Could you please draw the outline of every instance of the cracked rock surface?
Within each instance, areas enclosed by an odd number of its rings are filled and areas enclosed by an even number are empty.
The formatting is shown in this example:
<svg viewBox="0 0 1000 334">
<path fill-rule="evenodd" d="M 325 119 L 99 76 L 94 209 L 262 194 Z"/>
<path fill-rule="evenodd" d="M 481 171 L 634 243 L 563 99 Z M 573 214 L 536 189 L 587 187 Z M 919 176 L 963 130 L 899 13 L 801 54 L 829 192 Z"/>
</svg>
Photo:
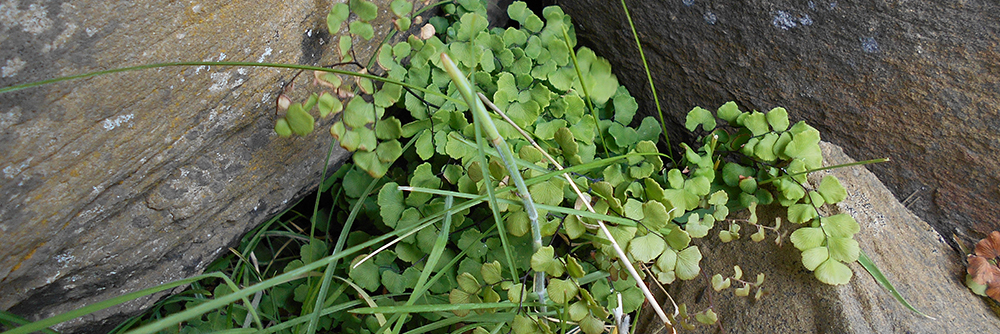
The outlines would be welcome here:
<svg viewBox="0 0 1000 334">
<path fill-rule="evenodd" d="M 163 68 L 120 73 L 48 85 L 0 95 L 0 309 L 36 320 L 162 283 L 197 275 L 244 233 L 314 190 L 325 164 L 334 166 L 348 157 L 338 146 L 330 160 L 324 161 L 332 138 L 327 132 L 332 119 L 320 120 L 314 133 L 304 138 L 279 139 L 273 132 L 275 99 L 297 71 L 270 68 L 201 66 Z M 128 66 L 177 61 L 241 61 L 324 65 L 340 61 L 325 22 L 332 1 L 233 2 L 225 1 L 186 2 L 146 0 L 122 2 L 92 1 L 6 1 L 0 4 L 0 83 L 2 87 L 57 77 Z M 157 294 L 62 324 L 56 329 L 71 332 L 103 332 L 165 295 Z M 355 38 L 356 58 L 366 61 L 389 30 L 391 14 L 381 13 L 373 23 L 377 35 L 370 42 Z M 304 99 L 311 88 L 311 73 L 303 73 L 296 81 L 292 99 Z M 381 8 L 388 8 L 388 2 L 377 2 Z"/>
</svg>

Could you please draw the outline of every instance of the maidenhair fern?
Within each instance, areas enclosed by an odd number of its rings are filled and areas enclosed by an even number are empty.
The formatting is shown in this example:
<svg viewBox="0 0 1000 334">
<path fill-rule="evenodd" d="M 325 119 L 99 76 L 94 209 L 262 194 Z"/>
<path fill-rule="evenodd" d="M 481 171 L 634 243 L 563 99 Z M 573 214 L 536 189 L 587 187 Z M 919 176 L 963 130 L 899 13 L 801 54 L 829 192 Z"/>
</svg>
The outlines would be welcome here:
<svg viewBox="0 0 1000 334">
<path fill-rule="evenodd" d="M 803 122 L 791 124 L 787 110 L 743 111 L 732 101 L 713 111 L 698 106 L 686 114 L 685 127 L 699 136 L 695 144 L 681 144 L 680 160 L 658 149 L 663 127 L 652 117 L 636 118 L 639 105 L 611 71 L 610 63 L 585 47 L 577 47 L 573 22 L 557 6 L 543 8 L 541 18 L 522 2 L 513 2 L 506 11 L 518 28 L 488 28 L 485 7 L 479 0 L 442 2 L 443 15 L 428 20 L 420 35 L 395 44 L 382 44 L 362 72 L 295 65 L 260 64 L 256 65 L 314 70 L 316 83 L 329 90 L 294 103 L 282 94 L 276 103 L 285 113 L 273 125 L 278 137 L 307 136 L 316 128 L 315 109 L 341 147 L 353 153 L 353 161 L 321 185 L 321 191 L 330 191 L 346 225 L 334 248 L 312 235 L 276 276 L 242 289 L 231 283 L 216 289 L 216 299 L 146 326 L 154 332 L 202 316 L 205 312 L 251 296 L 266 298 L 260 309 L 282 323 L 269 329 L 334 330 L 357 333 L 450 328 L 465 332 L 566 332 L 578 327 L 584 334 L 602 333 L 608 325 L 627 332 L 627 316 L 653 297 L 645 283 L 666 284 L 703 277 L 701 239 L 715 237 L 730 243 L 752 229 L 751 240 L 761 242 L 771 230 L 779 240 L 791 229 L 790 242 L 802 252 L 802 264 L 824 284 L 847 284 L 854 274 L 846 264 L 860 259 L 869 272 L 877 272 L 853 238 L 861 228 L 848 214 L 822 216 L 820 206 L 842 202 L 848 194 L 837 179 L 827 175 L 815 188 L 806 182 L 807 173 L 823 168 L 819 131 Z M 397 29 L 406 30 L 415 20 L 411 1 L 393 0 L 388 11 L 364 0 L 334 4 L 326 19 L 331 35 L 341 35 L 333 47 L 342 62 L 354 64 L 353 41 L 375 36 L 370 22 L 386 11 Z M 719 291 L 732 287 L 736 296 L 762 298 L 765 276 L 759 273 L 747 281 L 738 265 L 731 275 L 714 274 L 706 284 Z M 719 318 L 712 308 L 690 313 L 682 302 L 669 319 L 654 300 L 650 303 L 665 324 L 693 328 L 693 321 L 714 324 Z M 0 89 L 0 93 L 62 80 L 160 66 L 219 65 L 251 66 L 240 62 L 189 62 L 151 65 L 105 71 Z M 757 221 L 758 205 L 780 205 L 787 208 L 786 224 Z M 283 321 L 274 306 L 279 301 L 299 306 L 303 315 Z M 63 318 L 58 317 L 15 329 L 20 332 L 41 329 Z M 214 313 L 208 318 L 223 327 L 234 323 Z M 355 230 L 349 228 L 357 218 L 369 223 Z M 255 308 L 248 313 L 264 331 Z M 876 278 L 892 289 L 880 273 Z"/>
<path fill-rule="evenodd" d="M 790 124 L 787 111 L 778 107 L 766 113 L 741 111 L 735 103 L 726 103 L 715 112 L 696 107 L 687 114 L 686 128 L 703 134 L 695 148 L 683 143 L 683 159 L 675 166 L 665 165 L 657 147 L 661 126 L 650 116 L 632 126 L 638 105 L 611 72 L 610 63 L 585 47 L 576 47 L 571 21 L 557 6 L 543 9 L 544 20 L 516 1 L 507 11 L 520 28 L 488 28 L 483 7 L 474 1 L 445 7 L 447 21 L 435 21 L 438 34 L 423 40 L 412 35 L 406 42 L 381 47 L 375 61 L 387 77 L 402 84 L 386 83 L 376 89 L 358 87 L 372 97 L 355 96 L 344 103 L 344 116 L 330 128 L 343 147 L 354 152 L 354 163 L 372 176 L 390 180 L 378 191 L 378 216 L 389 230 L 410 227 L 442 209 L 443 199 L 434 193 L 477 201 L 497 182 L 506 189 L 496 193 L 496 211 L 474 209 L 451 217 L 450 230 L 462 233 L 447 244 L 461 258 L 447 299 L 453 304 L 512 302 L 523 308 L 526 302 L 567 306 L 568 320 L 578 322 L 585 333 L 596 332 L 614 311 L 635 312 L 645 299 L 635 280 L 627 274 L 610 240 L 627 251 L 628 263 L 647 263 L 653 279 L 665 284 L 698 278 L 703 258 L 695 240 L 715 235 L 727 243 L 740 238 L 741 224 L 730 213 L 751 210 L 752 240 L 763 241 L 766 231 L 782 227 L 757 225 L 755 206 L 775 202 L 788 207 L 788 222 L 805 225 L 791 234 L 791 242 L 803 252 L 803 264 L 825 284 L 845 284 L 853 274 L 843 263 L 857 260 L 859 247 L 852 237 L 859 229 L 847 214 L 821 218 L 817 207 L 842 201 L 846 194 L 836 179 L 828 175 L 816 190 L 805 184 L 805 173 L 822 167 L 818 131 L 804 123 Z M 398 241 L 389 257 L 400 266 L 422 266 L 438 232 L 421 232 Z M 510 121 L 484 114 L 489 120 L 472 120 L 455 80 L 468 78 Z M 499 150 L 489 149 L 489 160 L 476 159 L 482 148 L 476 146 L 477 124 L 493 124 Z M 539 320 L 536 314 L 518 312 L 510 323 L 516 333 L 566 325 Z M 392 270 L 388 282 L 368 279 L 366 290 L 374 292 L 383 286 L 395 291 L 415 285 Z M 736 295 L 762 297 L 763 276 L 736 289 Z M 712 286 L 721 291 L 743 276 L 739 268 L 732 277 L 713 276 Z M 557 166 L 584 166 L 567 181 L 550 172 Z M 561 213 L 556 207 L 572 207 L 580 214 L 581 201 L 590 202 L 596 212 L 590 215 Z M 351 274 L 368 277 L 384 271 L 370 265 L 352 267 Z M 410 156 L 412 172 L 389 168 L 400 156 Z M 694 319 L 711 324 L 717 318 L 711 309 L 696 313 Z M 527 195 L 529 207 L 539 202 L 538 214 L 519 203 L 515 194 Z M 453 57 L 455 69 L 449 71 L 437 55 L 444 53 Z M 384 117 L 385 109 L 399 106 L 409 111 L 402 115 Z M 616 223 L 600 234 L 595 217 Z M 529 185 L 513 193 L 509 188 L 523 178 Z M 501 159 L 500 151 L 516 152 L 517 161 Z M 415 143 L 410 151 L 401 150 L 400 139 Z M 331 10 L 331 27 L 344 16 Z M 500 214 L 501 225 L 481 224 Z M 291 106 L 285 116 L 290 127 L 295 116 Z M 536 272 L 530 282 L 518 279 L 526 272 Z M 568 181 L 585 193 L 570 192 Z M 461 308 L 455 315 L 467 316 L 470 311 Z M 464 73 L 462 78 L 448 77 L 448 73 Z M 535 247 L 517 247 L 530 244 L 534 234 Z M 406 92 L 403 86 L 421 89 Z"/>
</svg>

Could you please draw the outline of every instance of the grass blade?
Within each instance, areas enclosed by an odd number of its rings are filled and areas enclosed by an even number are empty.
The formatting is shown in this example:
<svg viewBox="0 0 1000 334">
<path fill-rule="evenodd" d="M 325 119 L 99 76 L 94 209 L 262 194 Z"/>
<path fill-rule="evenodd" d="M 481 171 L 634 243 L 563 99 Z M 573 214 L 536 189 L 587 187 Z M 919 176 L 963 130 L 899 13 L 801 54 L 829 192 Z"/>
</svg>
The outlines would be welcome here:
<svg viewBox="0 0 1000 334">
<path fill-rule="evenodd" d="M 593 212 L 573 209 L 560 206 L 556 206 L 541 204 L 535 204 L 540 209 L 565 214 L 577 215 L 582 217 L 595 219 L 626 226 L 637 226 L 636 222 L 630 219 L 602 214 L 598 214 Z M 421 192 L 426 193 L 445 196 L 451 196 L 470 199 L 474 201 L 482 201 L 482 195 L 478 196 L 472 194 L 436 189 L 418 187 L 400 186 L 399 189 L 403 191 Z M 498 202 L 502 202 L 510 204 L 520 204 L 520 202 L 507 199 L 498 198 Z M 511 186 L 501 190 L 512 190 Z"/>
<path fill-rule="evenodd" d="M 881 158 L 868 160 L 835 165 L 831 166 L 826 166 L 819 168 L 807 170 L 802 172 L 789 174 L 787 173 L 781 176 L 757 182 L 761 185 L 769 183 L 774 182 L 780 179 L 789 178 L 801 175 L 806 175 L 810 173 L 818 171 L 835 169 L 839 168 L 857 166 L 879 163 L 889 162 L 891 158 Z"/>
<path fill-rule="evenodd" d="M 620 0 L 625 13 L 627 21 L 629 24 L 645 71 L 650 88 L 660 120 L 661 125 L 668 152 L 668 157 L 675 166 L 678 163 L 674 159 L 671 153 L 673 148 L 671 147 L 669 136 L 666 125 L 666 121 L 655 87 L 648 64 L 633 21 L 624 0 Z"/>
<path fill-rule="evenodd" d="M 31 322 L 15 314 L 6 311 L 0 310 L 0 323 L 9 328 L 15 328 L 17 324 L 18 326 L 23 325 L 30 324 Z M 47 334 L 59 334 L 56 331 L 46 328 L 41 331 Z"/>
<path fill-rule="evenodd" d="M 441 230 L 436 239 L 430 254 L 428 256 L 427 261 L 410 296 L 404 306 L 411 306 L 431 287 L 426 283 L 441 257 L 447 245 L 451 227 L 452 219 L 452 214 L 448 213 L 445 217 Z M 397 333 L 401 331 L 406 319 L 407 314 L 413 312 L 405 312 L 392 317 L 400 319 L 396 323 L 396 327 L 393 332 Z M 453 206 L 454 196 L 446 196 L 444 211 L 450 210 Z"/>
<path fill-rule="evenodd" d="M 377 308 L 378 304 L 372 299 L 364 289 L 354 283 L 353 281 L 339 277 L 335 276 L 334 277 L 340 280 L 349 285 L 356 290 L 359 296 L 368 304 L 370 308 Z M 373 313 L 378 321 L 380 325 L 385 325 L 387 321 L 383 314 L 379 313 Z"/>
<path fill-rule="evenodd" d="M 472 315 L 465 317 L 454 317 L 442 320 L 426 325 L 419 327 L 408 332 L 405 334 L 420 334 L 433 331 L 460 323 L 473 323 L 477 322 L 494 323 L 508 323 L 514 319 L 514 313 L 497 313 L 493 314 Z"/>
<path fill-rule="evenodd" d="M 466 310 L 488 309 L 495 308 L 514 308 L 518 307 L 518 303 L 513 303 L 509 302 L 485 303 L 455 304 L 414 305 L 391 306 L 375 307 L 365 307 L 350 310 L 348 313 L 361 314 L 407 313 L 441 312 L 445 311 Z M 531 303 L 522 303 L 522 305 L 529 305 L 536 306 L 539 304 Z"/>
<path fill-rule="evenodd" d="M 501 242 L 505 255 L 512 280 L 516 280 L 519 275 L 513 261 L 513 257 L 506 231 L 506 227 L 502 221 L 498 208 L 495 185 L 492 175 L 488 169 L 488 161 L 485 156 L 485 147 L 482 135 L 482 128 L 475 125 L 475 129 L 477 152 L 477 158 L 479 161 L 481 172 L 484 177 L 484 183 L 487 190 L 487 198 L 489 202 L 492 215 L 494 219 L 494 225 L 498 229 Z M 478 116 L 473 112 L 474 122 L 478 123 Z"/>
<path fill-rule="evenodd" d="M 0 94 L 60 82 L 87 78 L 96 76 L 131 71 L 168 67 L 209 66 L 236 66 L 259 67 L 293 69 L 318 71 L 353 76 L 394 84 L 437 96 L 456 103 L 465 104 L 461 100 L 447 95 L 403 82 L 378 76 L 350 71 L 316 66 L 293 64 L 246 62 L 225 62 L 193 61 L 191 62 L 171 62 L 150 64 L 92 72 L 44 80 L 0 88 Z"/>
<path fill-rule="evenodd" d="M 872 261 L 862 249 L 859 254 L 858 261 L 876 281 L 889 291 L 898 301 L 910 310 L 923 317 L 936 320 L 935 318 L 927 315 L 919 311 L 908 302 L 895 288 L 892 284 Z"/>
<path fill-rule="evenodd" d="M 413 230 L 420 226 L 416 226 L 408 229 L 400 230 L 385 234 L 349 248 L 341 252 L 326 257 L 318 261 L 306 264 L 300 267 L 243 289 L 188 309 L 182 312 L 171 315 L 132 331 L 128 333 L 153 333 L 200 316 L 209 311 L 223 306 L 251 295 L 258 291 L 264 290 L 285 282 L 300 278 L 312 271 L 328 264 L 359 252 L 381 242 Z M 31 330 L 22 330 L 14 333 L 27 333 L 43 328 L 96 311 L 96 309 L 86 313 L 73 314 L 73 311 L 37 322 L 40 323 L 45 322 L 44 326 L 36 327 Z M 196 279 L 192 278 L 165 284 L 173 287 L 189 283 Z M 111 299 L 117 302 L 110 305 L 119 304 L 139 297 L 123 298 L 127 296 Z M 155 287 L 147 290 L 164 288 L 162 287 Z M 51 319 L 56 319 L 58 316 L 61 320 L 56 321 Z M 212 276 L 209 274 L 201 276 Z"/>
<path fill-rule="evenodd" d="M 228 277 L 219 273 L 210 273 L 176 281 L 134 292 L 85 306 L 81 308 L 18 327 L 3 333 L 6 334 L 13 334 L 30 333 L 42 330 L 57 324 L 70 320 L 142 297 L 147 296 L 163 291 L 188 284 L 207 278 L 217 278 L 228 280 Z M 226 304 L 233 302 L 240 299 L 244 299 L 251 294 L 237 288 L 233 293 L 222 297 L 230 300 Z M 245 302 L 250 305 L 249 301 Z"/>
<path fill-rule="evenodd" d="M 492 122 L 485 122 L 489 117 L 481 103 L 477 103 L 478 99 L 475 98 L 469 81 L 461 73 L 447 54 L 443 51 L 441 55 L 442 63 L 472 112 L 478 150 L 478 157 L 484 178 L 487 182 L 486 187 L 495 224 L 500 232 L 501 241 L 513 280 L 517 280 L 518 274 L 514 264 L 504 224 L 501 220 L 498 209 L 493 181 L 488 170 L 488 163 L 484 155 L 483 132 L 492 140 L 498 151 L 502 149 L 495 141 L 501 138 L 498 131 Z M 529 218 L 533 212 L 529 210 Z M 537 218 L 537 211 L 533 216 Z"/>
<path fill-rule="evenodd" d="M 426 286 L 433 286 L 439 279 L 443 278 L 445 274 L 449 273 L 449 269 L 457 265 L 466 256 L 467 250 L 464 250 L 457 255 L 439 271 L 426 283 Z M 401 318 L 402 313 L 395 313 L 389 320 L 390 323 L 395 322 Z M 381 334 L 387 329 L 387 326 L 383 326 L 378 330 L 373 334 Z M 421 298 L 423 293 L 427 291 L 426 289 L 420 293 L 422 294 L 415 296 L 418 300 Z M 399 333 L 402 329 L 401 327 L 394 329 L 394 333 Z"/>
<path fill-rule="evenodd" d="M 341 251 L 346 243 L 351 228 L 366 199 L 374 190 L 381 178 L 372 180 L 350 212 L 348 218 L 345 222 L 332 254 L 335 254 Z M 329 264 L 324 272 L 323 280 L 319 292 L 316 296 L 316 300 L 312 310 L 312 316 L 307 327 L 307 333 L 315 333 L 316 329 L 318 325 L 320 316 L 319 312 L 324 304 L 327 293 L 332 280 L 332 274 L 336 267 L 338 261 L 334 261 Z M 315 217 L 318 211 L 319 199 L 319 194 L 317 194 L 317 200 L 311 221 L 315 227 Z M 416 141 L 416 137 L 413 137 L 403 148 L 403 150 L 409 149 Z M 332 153 L 333 149 L 332 142 L 330 152 Z M 325 166 L 323 175 L 325 176 L 326 167 Z M 318 189 L 318 193 L 323 192 Z"/>
<path fill-rule="evenodd" d="M 309 321 L 310 315 L 305 315 L 284 321 L 281 323 L 267 328 L 259 332 L 261 334 L 275 333 L 292 327 L 299 324 Z M 346 310 L 362 304 L 362 301 L 358 300 L 351 301 L 325 308 L 319 313 L 323 316 L 329 315 L 335 313 L 342 312 Z"/>
<path fill-rule="evenodd" d="M 584 95 L 584 100 L 595 122 L 599 123 L 600 119 L 597 114 L 592 101 L 585 81 L 579 66 L 576 52 L 570 44 L 568 33 L 564 27 L 562 31 L 566 47 L 570 50 L 569 54 L 571 58 L 575 72 L 576 70 L 577 78 L 581 84 L 581 88 Z M 604 135 L 598 131 L 598 136 L 601 140 L 602 146 L 604 150 L 605 156 L 611 156 L 607 147 L 606 139 Z"/>
<path fill-rule="evenodd" d="M 499 133 L 493 123 L 482 102 L 473 92 L 470 82 L 465 77 L 446 53 L 442 52 L 441 56 L 442 64 L 466 101 L 474 116 L 474 121 L 477 125 L 477 129 L 482 128 L 490 138 L 491 143 L 497 149 L 511 179 L 516 186 L 518 191 L 517 195 L 521 198 L 523 207 L 531 223 L 533 246 L 535 252 L 542 248 L 541 229 L 538 220 L 538 214 L 530 193 L 513 158 L 513 153 L 510 147 Z M 545 287 L 545 272 L 535 272 L 534 291 L 543 303 L 547 298 L 547 291 Z M 477 132 L 477 141 L 481 142 L 481 134 Z M 499 218 L 495 211 L 494 217 Z M 481 167 L 486 168 L 485 163 Z M 544 312 L 544 306 L 540 309 Z"/>
<path fill-rule="evenodd" d="M 336 260 L 329 263 L 324 271 L 323 277 L 319 291 L 315 296 L 315 302 L 312 307 L 306 303 L 303 311 L 313 314 L 308 324 L 306 333 L 315 333 L 319 320 L 319 314 L 321 307 L 325 302 L 325 298 L 333 277 L 333 273 L 339 261 Z M 374 189 L 380 179 L 373 179 L 369 184 L 350 213 L 347 220 L 345 222 L 332 254 L 335 254 L 341 251 L 346 241 L 358 213 L 360 212 L 361 206 Z M 314 212 L 313 219 L 313 226 L 315 221 L 316 212 Z M 363 290 L 358 293 L 363 294 Z M 384 321 L 384 318 L 380 319 Z"/>
</svg>

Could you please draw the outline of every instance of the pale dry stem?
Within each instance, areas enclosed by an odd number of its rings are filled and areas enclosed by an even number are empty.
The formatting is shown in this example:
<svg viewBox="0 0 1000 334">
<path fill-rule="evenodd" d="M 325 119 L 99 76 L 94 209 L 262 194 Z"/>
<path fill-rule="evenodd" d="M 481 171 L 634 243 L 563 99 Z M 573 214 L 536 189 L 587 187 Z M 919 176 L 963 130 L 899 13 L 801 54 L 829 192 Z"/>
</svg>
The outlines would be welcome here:
<svg viewBox="0 0 1000 334">
<path fill-rule="evenodd" d="M 625 253 L 610 233 L 603 221 L 597 220 L 599 226 L 604 235 L 608 238 L 620 259 L 638 286 L 652 306 L 657 314 L 668 328 L 673 328 L 672 324 L 646 285 L 642 283 L 643 280 L 628 259 Z M 506 114 L 497 107 L 482 93 L 478 93 L 479 98 L 488 106 L 502 117 L 516 129 L 558 169 L 563 171 L 563 167 L 533 140 L 534 139 L 512 121 Z M 584 195 L 569 175 L 564 173 L 563 176 L 568 182 L 578 196 Z M 588 201 L 583 202 L 590 212 L 597 213 Z"/>
</svg>

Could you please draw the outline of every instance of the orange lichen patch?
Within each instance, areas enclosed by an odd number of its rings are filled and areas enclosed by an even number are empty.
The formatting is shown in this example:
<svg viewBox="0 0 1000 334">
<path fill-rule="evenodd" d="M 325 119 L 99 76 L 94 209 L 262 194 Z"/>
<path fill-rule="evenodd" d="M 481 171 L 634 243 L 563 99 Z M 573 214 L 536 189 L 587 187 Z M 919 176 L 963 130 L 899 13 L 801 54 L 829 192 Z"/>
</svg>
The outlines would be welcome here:
<svg viewBox="0 0 1000 334">
<path fill-rule="evenodd" d="M 34 247 L 31 251 L 19 260 L 17 264 L 16 264 L 12 267 L 11 272 L 16 271 L 22 265 L 24 261 L 26 261 L 31 258 L 40 247 L 44 246 L 46 242 L 42 242 Z"/>
</svg>

